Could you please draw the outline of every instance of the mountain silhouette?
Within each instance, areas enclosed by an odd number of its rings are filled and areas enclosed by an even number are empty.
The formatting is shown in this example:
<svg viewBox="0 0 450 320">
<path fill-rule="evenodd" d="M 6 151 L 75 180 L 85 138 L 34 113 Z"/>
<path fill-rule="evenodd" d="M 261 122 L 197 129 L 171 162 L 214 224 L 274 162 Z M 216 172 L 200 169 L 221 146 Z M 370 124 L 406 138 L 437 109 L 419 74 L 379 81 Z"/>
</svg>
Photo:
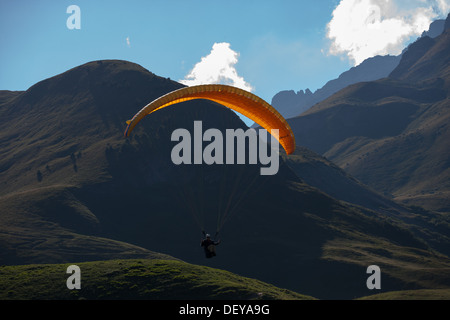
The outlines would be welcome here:
<svg viewBox="0 0 450 320">
<path fill-rule="evenodd" d="M 272 99 L 271 103 L 285 118 L 289 118 L 297 116 L 304 112 L 314 105 L 324 100 L 347 86 L 361 82 L 375 81 L 387 77 L 397 66 L 402 58 L 402 54 L 395 56 L 389 55 L 372 57 L 365 60 L 361 63 L 344 72 L 336 79 L 330 80 L 322 87 L 313 92 L 308 89 L 296 92 L 293 90 L 286 90 L 278 92 Z M 444 31 L 445 20 L 436 20 L 430 24 L 429 30 L 423 33 L 421 37 L 434 38 L 440 35 Z"/>
<path fill-rule="evenodd" d="M 428 30 L 423 32 L 421 36 L 422 37 L 427 36 L 431 38 L 434 38 L 440 35 L 446 29 L 445 25 L 446 21 L 446 19 L 439 19 L 434 21 L 430 24 L 430 25 Z"/>
<path fill-rule="evenodd" d="M 314 93 L 307 89 L 305 91 L 301 90 L 296 93 L 294 90 L 287 90 L 277 93 L 272 99 L 271 104 L 286 118 L 291 118 L 299 115 L 317 103 L 327 98 L 338 91 L 352 84 L 363 81 L 377 80 L 386 77 L 396 67 L 400 60 L 400 56 L 377 56 L 367 59 L 357 66 L 353 67 L 347 71 L 343 72 L 337 79 L 330 80 L 321 88 L 317 89 Z"/>
<path fill-rule="evenodd" d="M 450 286 L 443 270 L 449 267 L 447 230 L 441 219 L 400 206 L 367 188 L 327 160 L 304 148 L 298 148 L 292 158 L 281 156 L 279 173 L 273 176 L 259 176 L 259 165 L 174 165 L 171 159 L 171 134 L 175 129 L 184 128 L 192 133 L 194 120 L 202 120 L 203 130 L 214 128 L 221 130 L 246 127 L 237 115 L 225 107 L 203 100 L 185 102 L 158 111 L 142 120 L 129 138 L 124 138 L 125 122 L 150 101 L 183 85 L 158 76 L 136 64 L 116 59 L 90 62 L 38 83 L 23 92 L 0 92 L 0 180 L 2 185 L 0 197 L 0 264 L 62 263 L 132 258 L 181 260 L 226 270 L 319 298 L 350 298 L 369 294 L 366 284 L 368 265 L 377 264 L 383 269 L 383 291 Z M 199 245 L 202 228 L 213 234 L 219 226 L 222 242 L 214 259 L 206 261 Z"/>
<path fill-rule="evenodd" d="M 449 189 L 448 162 L 450 156 L 447 145 L 448 135 L 448 110 L 450 35 L 447 28 L 441 35 L 434 39 L 426 36 L 419 39 L 408 47 L 396 69 L 387 78 L 376 81 L 358 83 L 347 87 L 313 107 L 303 114 L 289 121 L 296 135 L 297 143 L 324 155 L 363 183 L 386 195 L 392 194 L 396 199 L 408 204 L 423 206 L 427 209 L 448 212 L 450 208 L 448 193 Z"/>
</svg>

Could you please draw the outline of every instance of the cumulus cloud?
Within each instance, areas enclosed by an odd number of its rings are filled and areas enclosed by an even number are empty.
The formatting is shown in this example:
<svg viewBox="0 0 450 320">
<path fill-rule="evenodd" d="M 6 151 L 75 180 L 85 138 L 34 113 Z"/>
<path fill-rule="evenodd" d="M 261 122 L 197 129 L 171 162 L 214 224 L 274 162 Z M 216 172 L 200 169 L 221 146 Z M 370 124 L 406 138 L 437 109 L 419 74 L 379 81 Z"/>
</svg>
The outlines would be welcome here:
<svg viewBox="0 0 450 320">
<path fill-rule="evenodd" d="M 127 46 L 130 47 L 131 45 L 129 36 L 127 36 L 126 41 Z"/>
<path fill-rule="evenodd" d="M 450 0 L 342 0 L 333 12 L 331 21 L 327 24 L 327 36 L 331 41 L 329 53 L 335 55 L 346 54 L 351 61 L 356 65 L 368 58 L 377 55 L 385 55 L 389 54 L 396 55 L 400 54 L 409 41 L 420 35 L 429 28 L 430 23 L 434 20 L 440 18 L 445 18 L 450 9 Z"/>
<path fill-rule="evenodd" d="M 450 1 L 446 0 L 438 0 L 436 1 L 438 9 L 444 15 L 450 11 Z"/>
<path fill-rule="evenodd" d="M 185 79 L 178 81 L 188 86 L 204 84 L 225 84 L 234 86 L 251 92 L 253 89 L 251 85 L 245 81 L 243 77 L 239 76 L 235 67 L 238 61 L 239 54 L 230 48 L 230 44 L 225 42 L 221 43 L 214 43 L 211 52 L 206 56 L 201 58 L 201 59 L 185 77 Z"/>
</svg>

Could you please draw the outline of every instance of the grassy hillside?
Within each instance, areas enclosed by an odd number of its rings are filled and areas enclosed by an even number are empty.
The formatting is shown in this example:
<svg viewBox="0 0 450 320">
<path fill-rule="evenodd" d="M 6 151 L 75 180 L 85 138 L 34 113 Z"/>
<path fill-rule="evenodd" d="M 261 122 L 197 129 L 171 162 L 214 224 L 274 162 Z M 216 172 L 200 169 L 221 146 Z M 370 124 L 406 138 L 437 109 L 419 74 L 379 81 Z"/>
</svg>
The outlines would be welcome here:
<svg viewBox="0 0 450 320">
<path fill-rule="evenodd" d="M 297 146 L 296 151 L 292 154 L 288 156 L 283 155 L 283 159 L 296 175 L 308 184 L 317 188 L 335 198 L 344 201 L 382 212 L 392 210 L 391 214 L 400 214 L 408 210 L 386 197 L 371 189 L 354 178 L 345 171 L 324 157 L 304 147 Z"/>
<path fill-rule="evenodd" d="M 70 275 L 65 272 L 70 263 L 58 264 L 46 264 L 7 266 L 0 266 L 0 300 L 116 300 L 140 299 L 157 300 L 290 300 L 310 300 L 315 298 L 271 285 L 258 280 L 240 276 L 226 271 L 187 263 L 180 261 L 152 259 L 134 259 L 124 260 L 116 260 L 73 263 L 81 268 L 81 290 L 69 290 L 65 284 Z M 415 290 L 392 291 L 360 297 L 359 300 L 450 300 L 450 289 L 423 289 Z"/>
<path fill-rule="evenodd" d="M 372 295 L 360 298 L 358 300 L 450 300 L 450 289 L 436 289 L 434 290 L 412 290 L 396 291 Z"/>
<path fill-rule="evenodd" d="M 156 260 L 136 259 L 132 260 L 117 260 L 76 263 L 81 269 L 81 290 L 68 290 L 66 282 L 70 275 L 66 273 L 67 267 L 72 264 L 57 264 L 6 266 L 0 267 L 0 300 L 37 300 L 94 299 L 146 299 L 197 300 L 219 299 L 240 300 L 274 299 L 281 300 L 301 300 L 314 298 L 267 284 L 258 280 L 242 277 L 226 271 L 170 260 Z"/>
</svg>

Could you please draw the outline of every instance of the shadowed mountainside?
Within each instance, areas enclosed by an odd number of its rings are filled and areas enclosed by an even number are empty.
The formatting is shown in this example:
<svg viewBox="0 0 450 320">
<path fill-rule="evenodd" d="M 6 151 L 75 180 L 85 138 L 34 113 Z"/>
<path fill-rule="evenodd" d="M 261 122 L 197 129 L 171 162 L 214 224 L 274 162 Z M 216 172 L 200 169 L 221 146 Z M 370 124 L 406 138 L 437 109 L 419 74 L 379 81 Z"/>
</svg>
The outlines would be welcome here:
<svg viewBox="0 0 450 320">
<path fill-rule="evenodd" d="M 61 263 L 127 258 L 179 259 L 189 262 L 223 269 L 319 298 L 351 298 L 368 294 L 366 284 L 366 267 L 376 263 L 383 269 L 383 291 L 419 288 L 447 288 L 450 284 L 447 276 L 450 265 L 450 260 L 443 252 L 448 242 L 445 234 L 432 224 L 433 243 L 427 235 L 429 224 L 406 223 L 404 218 L 417 219 L 417 214 L 395 205 L 381 196 L 369 191 L 349 176 L 340 176 L 339 169 L 308 150 L 300 148 L 292 159 L 280 162 L 280 170 L 276 176 L 259 176 L 259 165 L 174 165 L 171 160 L 171 150 L 175 144 L 170 138 L 174 129 L 185 128 L 192 132 L 194 120 L 202 120 L 203 129 L 246 128 L 238 116 L 226 108 L 207 101 L 190 101 L 160 110 L 143 120 L 128 139 L 123 138 L 124 122 L 150 101 L 182 85 L 157 76 L 134 63 L 113 60 L 91 62 L 40 82 L 22 93 L 2 93 L 5 98 L 0 105 L 0 180 L 2 186 L 0 198 L 0 260 L 2 264 Z M 352 184 L 367 200 L 372 199 L 371 208 L 349 202 L 359 200 L 346 198 L 344 202 L 334 197 L 347 197 L 334 188 L 322 191 L 317 188 L 325 185 L 307 173 L 302 173 L 302 164 L 313 165 L 322 162 L 316 172 L 337 182 L 339 187 L 352 180 Z M 223 241 L 216 258 L 206 261 L 199 246 L 202 227 L 211 232 L 223 224 L 220 235 Z"/>
<path fill-rule="evenodd" d="M 291 90 L 285 90 L 278 93 L 273 97 L 271 103 L 285 118 L 289 118 L 298 116 L 314 105 L 326 99 L 332 95 L 348 86 L 361 82 L 375 81 L 389 76 L 393 70 L 397 67 L 402 58 L 402 54 L 395 56 L 377 56 L 369 58 L 365 60 L 357 66 L 353 67 L 339 75 L 337 79 L 330 80 L 321 88 L 312 93 L 309 89 L 297 91 Z M 435 38 L 442 34 L 445 29 L 446 20 L 436 20 L 430 24 L 429 30 L 422 33 L 421 38 Z M 402 52 L 406 52 L 407 48 Z"/>
<path fill-rule="evenodd" d="M 395 198 L 409 205 L 422 206 L 429 210 L 449 213 L 450 207 L 449 163 L 450 155 L 448 146 L 449 136 L 448 124 L 450 112 L 448 107 L 449 77 L 450 35 L 448 29 L 436 38 L 423 37 L 409 46 L 398 66 L 387 78 L 376 81 L 353 84 L 316 105 L 300 116 L 289 120 L 297 138 L 297 143 L 313 150 L 325 156 L 363 183 L 386 195 L 392 194 Z"/>
<path fill-rule="evenodd" d="M 271 104 L 286 118 L 296 117 L 304 112 L 317 103 L 324 100 L 340 90 L 348 86 L 359 82 L 377 80 L 386 77 L 399 63 L 401 56 L 376 56 L 367 59 L 357 66 L 351 68 L 347 71 L 343 72 L 337 79 L 330 80 L 322 87 L 313 92 L 308 89 L 298 91 L 297 93 L 293 90 L 287 90 L 277 93 L 272 99 Z"/>
</svg>

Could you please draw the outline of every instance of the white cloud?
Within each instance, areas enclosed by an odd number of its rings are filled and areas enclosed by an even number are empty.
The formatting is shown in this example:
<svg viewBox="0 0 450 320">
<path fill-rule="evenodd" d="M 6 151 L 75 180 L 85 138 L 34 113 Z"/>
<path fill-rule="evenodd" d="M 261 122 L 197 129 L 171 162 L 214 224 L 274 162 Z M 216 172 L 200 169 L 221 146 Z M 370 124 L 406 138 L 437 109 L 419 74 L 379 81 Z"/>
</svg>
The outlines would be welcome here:
<svg viewBox="0 0 450 320">
<path fill-rule="evenodd" d="M 438 9 L 441 13 L 445 15 L 446 13 L 447 15 L 450 10 L 450 1 L 446 0 L 436 0 L 438 8 Z"/>
<path fill-rule="evenodd" d="M 450 0 L 342 0 L 333 12 L 332 20 L 327 24 L 327 37 L 332 41 L 329 52 L 334 55 L 345 54 L 356 65 L 368 58 L 376 55 L 399 54 L 411 39 L 421 35 L 423 31 L 428 30 L 430 23 L 437 18 L 445 18 L 450 8 Z"/>
<path fill-rule="evenodd" d="M 222 43 L 214 43 L 211 51 L 207 56 L 203 57 L 185 77 L 185 79 L 178 81 L 188 86 L 204 84 L 225 84 L 234 86 L 251 92 L 253 89 L 251 85 L 245 81 L 243 77 L 239 76 L 235 67 L 238 61 L 239 54 L 231 49 L 229 43 L 224 42 Z"/>
<path fill-rule="evenodd" d="M 127 36 L 126 41 L 127 46 L 130 47 L 131 45 L 129 36 Z"/>
</svg>

